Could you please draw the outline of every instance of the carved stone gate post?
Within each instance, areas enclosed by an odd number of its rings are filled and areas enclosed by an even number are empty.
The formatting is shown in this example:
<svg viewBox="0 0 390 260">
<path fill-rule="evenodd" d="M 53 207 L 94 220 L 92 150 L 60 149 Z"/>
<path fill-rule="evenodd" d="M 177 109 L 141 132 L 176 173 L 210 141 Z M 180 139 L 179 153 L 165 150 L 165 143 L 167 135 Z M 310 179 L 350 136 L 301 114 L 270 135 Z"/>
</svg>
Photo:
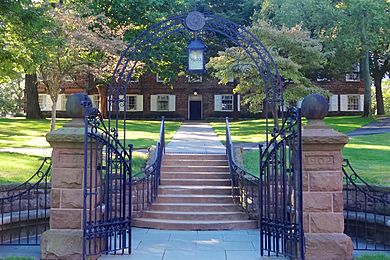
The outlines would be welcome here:
<svg viewBox="0 0 390 260">
<path fill-rule="evenodd" d="M 50 229 L 43 233 L 41 240 L 41 255 L 42 259 L 82 259 L 83 251 L 83 232 L 82 228 L 83 222 L 83 200 L 84 146 L 84 112 L 79 101 L 81 93 L 69 97 L 67 104 L 67 114 L 73 118 L 71 122 L 67 123 L 61 128 L 46 135 L 47 140 L 53 149 L 52 154 L 52 175 L 50 225 Z"/>
<path fill-rule="evenodd" d="M 317 94 L 306 96 L 302 104 L 302 113 L 309 121 L 302 131 L 303 202 L 303 221 L 305 236 L 306 259 L 321 260 L 319 259 L 333 260 L 352 259 L 353 244 L 351 238 L 344 234 L 343 198 L 342 151 L 343 147 L 348 143 L 348 137 L 332 129 L 323 122 L 328 110 L 328 103 L 325 98 Z"/>
</svg>

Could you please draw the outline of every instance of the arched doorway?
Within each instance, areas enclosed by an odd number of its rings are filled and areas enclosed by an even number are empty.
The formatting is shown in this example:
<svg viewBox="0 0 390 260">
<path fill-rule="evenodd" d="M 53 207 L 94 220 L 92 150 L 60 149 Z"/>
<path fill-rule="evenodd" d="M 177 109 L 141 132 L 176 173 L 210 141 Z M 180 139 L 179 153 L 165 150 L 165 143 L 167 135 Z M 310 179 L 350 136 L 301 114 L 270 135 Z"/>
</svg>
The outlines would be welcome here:
<svg viewBox="0 0 390 260">
<path fill-rule="evenodd" d="M 124 253 L 126 248 L 131 253 L 131 205 L 132 201 L 131 188 L 131 136 L 126 135 L 127 114 L 126 95 L 137 66 L 152 48 L 171 35 L 182 34 L 207 36 L 207 33 L 219 35 L 227 39 L 231 44 L 240 48 L 251 60 L 265 88 L 266 146 L 261 155 L 259 190 L 259 214 L 261 253 L 267 252 L 303 259 L 303 247 L 301 165 L 300 115 L 299 110 L 294 109 L 284 114 L 284 104 L 282 80 L 274 61 L 264 45 L 249 30 L 227 19 L 210 14 L 205 14 L 196 11 L 172 17 L 155 24 L 143 32 L 131 42 L 123 53 L 114 71 L 108 94 L 108 120 L 104 121 L 97 109 L 90 109 L 86 117 L 85 173 L 83 177 L 91 182 L 101 182 L 99 193 L 90 190 L 86 181 L 84 188 L 85 199 L 84 220 L 84 256 L 113 252 Z M 189 109 L 195 111 L 193 115 L 194 119 L 201 117 L 201 109 L 202 101 L 195 95 L 188 99 Z"/>
</svg>

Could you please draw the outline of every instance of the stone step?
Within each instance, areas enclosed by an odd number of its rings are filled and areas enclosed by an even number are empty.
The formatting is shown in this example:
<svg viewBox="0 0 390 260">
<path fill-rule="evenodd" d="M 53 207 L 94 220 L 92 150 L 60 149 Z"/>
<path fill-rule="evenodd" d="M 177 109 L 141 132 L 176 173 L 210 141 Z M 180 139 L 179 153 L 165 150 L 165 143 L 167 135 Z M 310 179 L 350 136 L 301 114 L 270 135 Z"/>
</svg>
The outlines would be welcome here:
<svg viewBox="0 0 390 260">
<path fill-rule="evenodd" d="M 166 159 L 170 159 L 189 160 L 227 160 L 227 159 L 226 155 L 214 154 L 172 154 L 164 154 L 164 160 Z"/>
<path fill-rule="evenodd" d="M 231 203 L 233 202 L 232 197 L 231 195 L 159 195 L 156 200 L 157 203 Z"/>
<path fill-rule="evenodd" d="M 161 171 L 164 172 L 229 172 L 229 166 L 195 166 L 175 165 L 171 165 L 167 166 L 167 165 L 164 166 L 165 165 L 161 166 Z"/>
<path fill-rule="evenodd" d="M 228 162 L 226 159 L 222 160 L 202 160 L 196 159 L 194 158 L 193 160 L 183 159 L 164 159 L 162 163 L 163 166 L 176 166 L 180 165 L 181 166 L 228 166 Z"/>
<path fill-rule="evenodd" d="M 186 220 L 203 221 L 232 220 L 248 220 L 248 215 L 243 212 L 238 211 L 234 211 L 230 212 L 229 211 L 223 212 L 204 212 L 190 211 L 186 212 L 178 211 L 160 211 L 148 210 L 143 213 L 142 217 L 150 219 L 157 219 L 180 220 Z"/>
<path fill-rule="evenodd" d="M 204 195 L 208 194 L 213 195 L 230 195 L 232 192 L 232 188 L 229 186 L 200 186 L 178 185 L 174 185 L 170 186 L 166 185 L 160 185 L 159 188 L 158 194 L 174 194 L 178 195 L 180 194 L 185 195 L 183 194 L 198 195 Z"/>
<path fill-rule="evenodd" d="M 217 221 L 213 221 L 175 220 L 166 220 L 150 218 L 135 218 L 133 221 L 133 225 L 137 227 L 163 229 L 170 230 L 168 229 L 179 230 L 227 230 L 250 229 L 257 228 L 257 221 L 253 220 L 227 220 L 223 221 L 221 220 Z"/>
<path fill-rule="evenodd" d="M 150 210 L 163 211 L 189 211 L 208 212 L 212 212 L 219 211 L 217 212 L 226 211 L 239 211 L 240 207 L 232 203 L 153 203 L 150 208 Z"/>
<path fill-rule="evenodd" d="M 230 173 L 226 172 L 227 173 L 221 172 L 173 172 L 165 172 L 161 174 L 162 178 L 167 179 L 217 179 L 229 179 L 230 177 Z"/>
<path fill-rule="evenodd" d="M 231 184 L 231 179 L 168 179 L 162 178 L 160 184 L 163 185 L 181 185 L 200 186 L 230 186 Z"/>
</svg>

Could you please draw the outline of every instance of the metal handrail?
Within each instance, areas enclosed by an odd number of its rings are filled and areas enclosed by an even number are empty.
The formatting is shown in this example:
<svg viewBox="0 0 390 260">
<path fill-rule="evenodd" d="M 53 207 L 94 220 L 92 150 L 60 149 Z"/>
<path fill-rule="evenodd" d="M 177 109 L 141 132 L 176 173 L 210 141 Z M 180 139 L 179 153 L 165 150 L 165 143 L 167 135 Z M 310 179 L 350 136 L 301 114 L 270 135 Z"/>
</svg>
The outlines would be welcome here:
<svg viewBox="0 0 390 260">
<path fill-rule="evenodd" d="M 258 177 L 240 167 L 235 160 L 234 155 L 234 149 L 233 144 L 231 140 L 230 128 L 229 123 L 229 119 L 227 116 L 226 121 L 226 152 L 228 159 L 231 178 L 232 189 L 232 193 L 233 199 L 235 203 L 240 205 L 252 218 L 258 218 L 258 208 L 256 195 L 258 187 L 259 179 Z"/>
<path fill-rule="evenodd" d="M 154 159 L 152 163 L 143 170 L 139 172 L 132 177 L 132 184 L 135 190 L 134 192 L 135 196 L 135 212 L 139 215 L 148 208 L 150 204 L 154 202 L 157 197 L 158 191 L 158 186 L 160 185 L 161 173 L 161 166 L 163 154 L 165 153 L 165 120 L 163 116 L 162 118 L 160 127 L 159 138 L 156 144 L 156 150 Z"/>
</svg>

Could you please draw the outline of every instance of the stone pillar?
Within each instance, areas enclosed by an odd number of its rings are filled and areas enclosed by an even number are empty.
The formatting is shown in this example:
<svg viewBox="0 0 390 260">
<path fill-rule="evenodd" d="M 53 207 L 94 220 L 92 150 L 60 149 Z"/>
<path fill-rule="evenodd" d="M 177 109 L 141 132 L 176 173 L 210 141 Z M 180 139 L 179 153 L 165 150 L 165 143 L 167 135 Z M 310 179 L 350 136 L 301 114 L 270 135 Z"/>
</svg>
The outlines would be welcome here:
<svg viewBox="0 0 390 260">
<path fill-rule="evenodd" d="M 61 128 L 46 135 L 47 140 L 53 149 L 52 154 L 52 174 L 51 197 L 50 229 L 43 233 L 41 240 L 41 255 L 42 259 L 82 259 L 83 249 L 83 187 L 84 163 L 84 113 L 80 101 L 84 94 L 76 94 L 69 97 L 67 104 L 67 112 L 69 116 L 73 117 L 72 121 L 66 124 Z"/>
<path fill-rule="evenodd" d="M 313 94 L 306 97 L 302 103 L 302 113 L 309 121 L 302 131 L 302 149 L 303 183 L 303 223 L 305 235 L 306 259 L 321 260 L 332 260 L 352 259 L 353 244 L 351 239 L 343 233 L 344 229 L 343 203 L 342 158 L 341 152 L 348 140 L 347 136 L 336 131 L 324 124 L 323 120 L 327 113 L 328 109 L 328 103 L 325 98 L 317 94 Z"/>
</svg>

